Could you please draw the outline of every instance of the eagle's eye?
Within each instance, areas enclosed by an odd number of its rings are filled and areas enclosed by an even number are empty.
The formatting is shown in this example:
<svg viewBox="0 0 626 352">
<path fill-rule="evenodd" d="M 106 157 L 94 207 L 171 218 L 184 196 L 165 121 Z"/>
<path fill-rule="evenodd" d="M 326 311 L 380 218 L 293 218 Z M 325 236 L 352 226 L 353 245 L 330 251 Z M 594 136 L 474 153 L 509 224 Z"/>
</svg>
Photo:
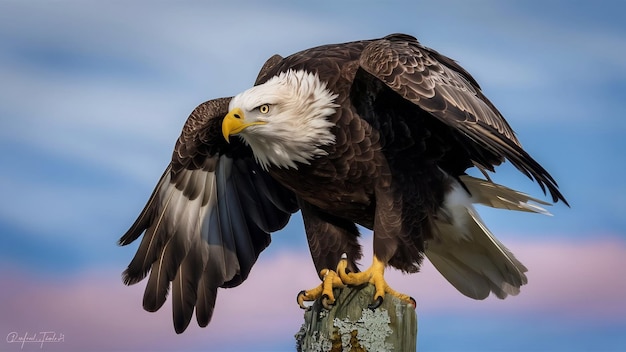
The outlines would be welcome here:
<svg viewBox="0 0 626 352">
<path fill-rule="evenodd" d="M 259 112 L 263 114 L 267 114 L 269 112 L 270 108 L 268 104 L 264 104 L 258 107 Z"/>
</svg>

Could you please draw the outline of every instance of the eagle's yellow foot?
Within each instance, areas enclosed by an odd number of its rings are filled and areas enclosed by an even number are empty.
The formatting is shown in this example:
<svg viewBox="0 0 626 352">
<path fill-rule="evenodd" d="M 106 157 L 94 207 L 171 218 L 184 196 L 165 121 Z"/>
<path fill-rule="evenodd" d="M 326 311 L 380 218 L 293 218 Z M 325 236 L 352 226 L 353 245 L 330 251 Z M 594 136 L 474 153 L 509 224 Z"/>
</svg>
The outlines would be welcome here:
<svg viewBox="0 0 626 352">
<path fill-rule="evenodd" d="M 375 256 L 372 265 L 366 271 L 355 273 L 346 273 L 347 263 L 347 258 L 342 257 L 337 268 L 338 275 L 344 284 L 356 286 L 370 283 L 374 285 L 375 291 L 373 302 L 367 306 L 371 309 L 376 309 L 382 304 L 385 294 L 390 294 L 416 307 L 416 301 L 411 297 L 405 294 L 400 293 L 392 289 L 386 282 L 384 278 L 384 272 L 385 264 Z"/>
<path fill-rule="evenodd" d="M 307 309 L 303 302 L 308 301 L 313 301 L 321 297 L 321 302 L 324 308 L 331 310 L 330 306 L 335 303 L 335 298 L 333 292 L 333 288 L 343 288 L 345 286 L 335 271 L 327 269 L 320 270 L 320 278 L 322 279 L 322 283 L 318 286 L 312 289 L 300 292 L 297 297 L 297 302 L 302 309 Z"/>
</svg>

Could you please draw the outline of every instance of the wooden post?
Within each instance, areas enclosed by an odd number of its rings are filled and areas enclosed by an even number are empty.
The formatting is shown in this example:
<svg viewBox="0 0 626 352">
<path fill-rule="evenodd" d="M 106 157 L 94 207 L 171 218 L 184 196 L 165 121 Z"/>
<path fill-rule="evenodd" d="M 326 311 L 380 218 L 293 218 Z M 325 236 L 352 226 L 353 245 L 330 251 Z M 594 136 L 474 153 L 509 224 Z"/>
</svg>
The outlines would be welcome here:
<svg viewBox="0 0 626 352">
<path fill-rule="evenodd" d="M 348 352 L 416 351 L 417 335 L 417 319 L 415 308 L 393 296 L 386 295 L 382 305 L 374 310 L 368 308 L 374 294 L 374 288 L 371 284 L 360 287 L 349 287 L 333 290 L 337 301 L 331 310 L 324 309 L 318 299 L 304 314 L 305 321 L 300 330 L 296 335 L 296 345 L 299 352 L 323 351 L 328 352 Z"/>
</svg>

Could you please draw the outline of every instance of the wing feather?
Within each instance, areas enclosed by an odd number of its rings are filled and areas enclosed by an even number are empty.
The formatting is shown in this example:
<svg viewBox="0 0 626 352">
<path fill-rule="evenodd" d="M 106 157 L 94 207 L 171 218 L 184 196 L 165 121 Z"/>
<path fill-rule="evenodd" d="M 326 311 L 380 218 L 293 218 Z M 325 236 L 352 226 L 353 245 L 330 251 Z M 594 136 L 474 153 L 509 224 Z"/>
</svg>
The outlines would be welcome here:
<svg viewBox="0 0 626 352">
<path fill-rule="evenodd" d="M 223 269 L 227 280 L 229 280 L 239 273 L 242 269 L 237 255 L 237 239 L 241 242 L 247 242 L 242 247 L 249 243 L 250 233 L 247 226 L 244 222 L 245 216 L 237 193 L 237 189 L 232 187 L 230 175 L 232 168 L 232 160 L 226 158 L 223 163 L 219 163 L 216 171 L 217 179 L 217 184 L 225 186 L 217 188 L 218 214 L 220 229 L 220 240 L 223 256 Z M 243 250 L 240 257 L 247 260 L 247 256 L 252 256 L 256 260 L 254 254 Z M 210 246 L 214 242 L 209 242 Z"/>
<path fill-rule="evenodd" d="M 553 177 L 525 151 L 509 125 L 492 103 L 484 96 L 474 78 L 455 62 L 433 50 L 423 46 L 413 37 L 406 35 L 391 35 L 379 40 L 372 41 L 363 51 L 360 60 L 360 67 L 383 82 L 394 91 L 453 128 L 459 130 L 477 144 L 496 155 L 507 159 L 524 174 L 537 182 L 544 192 L 549 191 L 554 201 L 560 200 L 567 204 Z"/>
<path fill-rule="evenodd" d="M 200 238 L 194 237 L 190 250 L 178 269 L 177 274 L 172 284 L 172 292 L 173 320 L 176 333 L 181 333 L 186 329 L 190 322 L 197 299 L 199 282 L 207 259 L 202 256 L 202 244 Z"/>
<path fill-rule="evenodd" d="M 259 254 L 270 242 L 270 233 L 283 227 L 297 207 L 295 196 L 281 186 L 256 164 L 248 147 L 237 140 L 228 145 L 221 135 L 221 120 L 226 113 L 230 97 L 204 102 L 194 110 L 186 122 L 174 149 L 171 163 L 166 169 L 143 210 L 128 231 L 119 240 L 119 245 L 127 245 L 144 234 L 136 254 L 123 274 L 124 283 L 130 285 L 141 281 L 150 273 L 144 294 L 143 307 L 149 311 L 156 311 L 163 305 L 172 285 L 173 322 L 177 333 L 183 332 L 189 324 L 194 308 L 199 325 L 206 326 L 211 319 L 219 287 L 234 287 L 246 279 Z"/>
</svg>

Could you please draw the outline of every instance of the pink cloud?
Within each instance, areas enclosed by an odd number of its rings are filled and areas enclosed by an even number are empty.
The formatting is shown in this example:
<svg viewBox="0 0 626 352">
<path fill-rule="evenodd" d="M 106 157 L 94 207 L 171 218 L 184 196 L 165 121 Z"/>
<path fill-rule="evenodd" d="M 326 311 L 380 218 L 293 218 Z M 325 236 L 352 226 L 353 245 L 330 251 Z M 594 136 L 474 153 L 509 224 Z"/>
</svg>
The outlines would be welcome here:
<svg viewBox="0 0 626 352">
<path fill-rule="evenodd" d="M 169 302 L 158 313 L 149 313 L 142 310 L 143 283 L 130 287 L 122 286 L 119 275 L 120 268 L 107 268 L 65 278 L 37 276 L 14 268 L 2 269 L 3 288 L 0 294 L 0 334 L 51 331 L 64 334 L 64 343 L 44 345 L 45 350 L 179 350 L 204 346 L 211 350 L 233 350 L 272 341 L 290 341 L 302 322 L 302 313 L 295 303 L 296 293 L 319 282 L 306 249 L 295 252 L 282 252 L 261 258 L 244 284 L 237 288 L 220 291 L 215 314 L 209 328 L 201 329 L 193 322 L 183 335 L 176 335 L 173 330 Z M 529 311 L 548 312 L 555 316 L 622 321 L 626 315 L 626 279 L 621 272 L 626 256 L 626 243 L 615 239 L 602 238 L 594 241 L 522 241 L 507 244 L 529 268 L 529 284 L 523 288 L 520 295 L 501 301 L 492 296 L 484 301 L 475 301 L 464 297 L 443 279 L 429 263 L 420 274 L 409 276 L 390 270 L 387 277 L 392 286 L 414 296 L 418 303 L 418 313 L 491 314 L 522 314 Z M 18 344 L 5 344 L 0 350 L 20 350 Z M 34 343 L 23 350 L 40 349 Z M 363 243 L 369 248 L 370 239 L 366 238 Z M 370 259 L 366 258 L 361 263 L 367 265 Z"/>
</svg>

